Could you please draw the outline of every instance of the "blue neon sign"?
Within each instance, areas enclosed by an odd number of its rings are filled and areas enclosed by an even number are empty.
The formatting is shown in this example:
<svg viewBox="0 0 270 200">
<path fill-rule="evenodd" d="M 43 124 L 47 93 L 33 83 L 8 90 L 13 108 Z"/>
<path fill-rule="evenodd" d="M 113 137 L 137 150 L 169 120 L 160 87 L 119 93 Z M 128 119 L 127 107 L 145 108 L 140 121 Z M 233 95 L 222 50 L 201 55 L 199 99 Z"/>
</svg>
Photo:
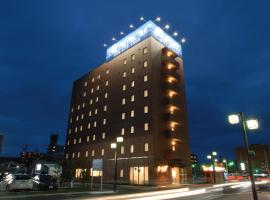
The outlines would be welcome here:
<svg viewBox="0 0 270 200">
<path fill-rule="evenodd" d="M 150 36 L 152 36 L 156 39 L 166 47 L 177 54 L 178 56 L 182 56 L 182 48 L 180 44 L 163 30 L 150 20 L 134 31 L 129 34 L 119 41 L 108 48 L 106 54 L 106 60 L 108 61 L 114 58 L 115 57 L 128 49 L 138 43 Z"/>
</svg>

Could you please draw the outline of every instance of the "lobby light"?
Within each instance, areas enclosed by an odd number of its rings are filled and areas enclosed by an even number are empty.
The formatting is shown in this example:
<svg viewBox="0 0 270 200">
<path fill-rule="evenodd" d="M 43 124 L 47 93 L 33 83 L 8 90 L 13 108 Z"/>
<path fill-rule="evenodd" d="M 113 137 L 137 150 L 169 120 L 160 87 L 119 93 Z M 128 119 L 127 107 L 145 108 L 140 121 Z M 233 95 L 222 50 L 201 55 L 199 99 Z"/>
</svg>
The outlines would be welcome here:
<svg viewBox="0 0 270 200">
<path fill-rule="evenodd" d="M 247 120 L 246 122 L 248 129 L 253 130 L 255 130 L 259 128 L 259 125 L 257 120 L 255 119 L 250 119 L 252 120 Z"/>
<path fill-rule="evenodd" d="M 240 121 L 239 115 L 237 114 L 233 114 L 228 116 L 228 120 L 230 124 L 238 124 Z"/>
</svg>

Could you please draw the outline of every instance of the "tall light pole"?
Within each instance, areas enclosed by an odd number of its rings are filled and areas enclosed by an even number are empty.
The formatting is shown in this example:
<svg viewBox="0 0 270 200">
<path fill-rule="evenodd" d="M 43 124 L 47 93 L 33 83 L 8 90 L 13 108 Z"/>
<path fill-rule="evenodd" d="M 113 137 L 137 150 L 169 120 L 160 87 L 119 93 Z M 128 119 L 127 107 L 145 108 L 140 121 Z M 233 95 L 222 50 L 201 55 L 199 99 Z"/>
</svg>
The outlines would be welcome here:
<svg viewBox="0 0 270 200">
<path fill-rule="evenodd" d="M 258 126 L 258 121 L 254 119 L 248 120 L 245 119 L 243 112 L 239 112 L 241 113 L 230 115 L 229 115 L 228 119 L 230 124 L 241 124 L 244 138 L 246 153 L 248 161 L 248 167 L 251 181 L 253 196 L 254 200 L 258 200 L 258 197 L 256 189 L 255 182 L 252 170 L 251 159 L 251 153 L 249 147 L 247 132 L 247 129 L 251 130 L 255 130 L 258 129 L 259 125 Z"/>
<path fill-rule="evenodd" d="M 116 141 L 117 142 L 111 143 L 111 149 L 115 149 L 114 161 L 115 161 L 114 177 L 114 183 L 113 187 L 115 193 L 117 189 L 117 163 L 118 165 L 117 161 L 118 157 L 117 159 L 117 151 L 118 147 L 117 143 L 123 143 L 123 137 L 118 137 L 117 136 Z"/>
<path fill-rule="evenodd" d="M 214 151 L 210 154 L 212 155 L 207 155 L 207 159 L 211 160 L 213 167 L 213 182 L 216 183 L 216 177 L 215 170 L 216 172 L 215 167 L 215 163 L 217 160 L 215 157 L 217 156 L 217 152 Z"/>
</svg>

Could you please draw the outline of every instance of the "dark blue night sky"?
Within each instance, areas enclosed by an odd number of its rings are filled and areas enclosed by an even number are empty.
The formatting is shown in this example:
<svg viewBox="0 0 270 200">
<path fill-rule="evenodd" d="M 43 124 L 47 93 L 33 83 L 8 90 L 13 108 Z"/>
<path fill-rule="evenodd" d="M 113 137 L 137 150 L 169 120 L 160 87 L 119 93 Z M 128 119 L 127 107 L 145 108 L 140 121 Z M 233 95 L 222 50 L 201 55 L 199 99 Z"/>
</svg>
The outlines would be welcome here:
<svg viewBox="0 0 270 200">
<path fill-rule="evenodd" d="M 95 0 L 81 1 L 54 0 L 38 1 L 2 0 L 0 6 L 0 130 L 5 136 L 3 155 L 18 155 L 22 148 L 23 144 L 30 144 L 29 150 L 37 150 L 44 151 L 49 141 L 49 134 L 56 132 L 60 134 L 60 142 L 64 142 L 66 132 L 67 120 L 73 80 L 105 61 L 105 50 L 102 44 L 109 42 L 112 36 L 119 36 L 120 31 L 128 32 L 128 24 L 133 23 L 136 27 L 140 25 L 138 18 L 143 15 L 146 19 L 153 19 L 157 16 L 161 16 L 163 20 L 161 24 L 170 23 L 172 30 L 176 30 L 187 38 L 188 42 L 184 47 L 184 56 L 186 87 L 189 115 L 190 136 L 192 152 L 198 154 L 202 158 L 210 151 L 215 150 L 226 157 L 233 158 L 234 154 L 233 148 L 242 144 L 242 137 L 239 127 L 231 127 L 226 120 L 227 114 L 237 111 L 242 111 L 251 117 L 257 117 L 261 124 L 260 130 L 254 133 L 250 133 L 250 143 L 270 143 L 270 32 L 270 2 L 266 1 L 196 0 L 146 1 L 148 0 L 124 1 Z"/>
</svg>

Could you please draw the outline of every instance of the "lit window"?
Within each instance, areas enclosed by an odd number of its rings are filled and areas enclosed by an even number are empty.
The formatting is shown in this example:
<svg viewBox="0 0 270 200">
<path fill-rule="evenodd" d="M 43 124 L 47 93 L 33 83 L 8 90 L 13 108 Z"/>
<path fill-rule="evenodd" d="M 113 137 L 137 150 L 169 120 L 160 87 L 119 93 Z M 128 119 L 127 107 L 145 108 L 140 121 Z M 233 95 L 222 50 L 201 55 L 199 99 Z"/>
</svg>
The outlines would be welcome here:
<svg viewBox="0 0 270 200">
<path fill-rule="evenodd" d="M 87 159 L 88 155 L 88 151 L 85 152 L 85 156 Z"/>
<path fill-rule="evenodd" d="M 121 130 L 121 135 L 124 135 L 125 133 L 125 129 L 123 127 Z"/>
<path fill-rule="evenodd" d="M 148 123 L 144 123 L 144 131 L 148 131 L 149 129 L 149 124 Z"/>
<path fill-rule="evenodd" d="M 92 111 L 89 111 L 89 116 L 92 116 Z"/>
<path fill-rule="evenodd" d="M 132 54 L 131 56 L 131 60 L 134 61 L 135 59 L 135 54 Z"/>
<path fill-rule="evenodd" d="M 148 67 L 148 62 L 146 61 L 143 62 L 143 66 L 144 68 Z"/>
<path fill-rule="evenodd" d="M 123 62 L 124 64 L 125 66 L 127 64 L 127 60 L 125 58 Z"/>
<path fill-rule="evenodd" d="M 106 71 L 106 74 L 109 74 L 110 72 L 110 70 L 108 68 Z"/>
<path fill-rule="evenodd" d="M 124 170 L 122 169 L 120 169 L 120 178 L 123 178 L 124 176 Z"/>
<path fill-rule="evenodd" d="M 148 113 L 148 106 L 144 106 L 144 113 Z"/>
<path fill-rule="evenodd" d="M 130 133 L 134 133 L 134 126 L 131 126 L 130 129 Z"/>
<path fill-rule="evenodd" d="M 133 66 L 131 69 L 131 73 L 134 74 L 135 72 L 135 68 Z"/>
<path fill-rule="evenodd" d="M 100 79 L 100 74 L 98 74 L 97 79 Z"/>
<path fill-rule="evenodd" d="M 79 138 L 79 142 L 77 143 L 81 143 L 81 138 Z"/>
<path fill-rule="evenodd" d="M 174 145 L 172 147 L 172 151 L 175 151 L 176 149 Z"/>
<path fill-rule="evenodd" d="M 105 83 L 105 86 L 108 86 L 109 84 L 109 82 L 107 80 Z"/>
<path fill-rule="evenodd" d="M 82 107 L 84 108 L 85 107 L 85 103 L 83 103 Z"/>
<path fill-rule="evenodd" d="M 81 132 L 83 130 L 83 126 L 81 124 L 80 129 Z"/>
<path fill-rule="evenodd" d="M 72 123 L 72 118 L 70 118 L 70 123 Z"/>
<path fill-rule="evenodd" d="M 103 120 L 103 125 L 105 125 L 107 121 L 105 117 Z"/>
<path fill-rule="evenodd" d="M 94 125 L 92 126 L 96 127 L 97 126 L 97 122 L 95 121 L 94 120 Z"/>
<path fill-rule="evenodd" d="M 124 120 L 125 118 L 125 113 L 122 113 L 121 119 Z"/>
<path fill-rule="evenodd" d="M 134 153 L 134 145 L 130 145 L 130 153 Z"/>
<path fill-rule="evenodd" d="M 69 157 L 68 152 L 66 155 L 66 159 L 70 158 Z"/>
<path fill-rule="evenodd" d="M 134 102 L 135 100 L 135 96 L 133 94 L 131 97 L 131 102 Z"/>
<path fill-rule="evenodd" d="M 76 137 L 73 142 L 75 145 L 76 143 Z"/>
<path fill-rule="evenodd" d="M 108 93 L 106 92 L 104 96 L 104 98 L 108 98 Z"/>
<path fill-rule="evenodd" d="M 84 119 L 84 114 L 82 114 L 81 117 L 81 119 Z"/>
<path fill-rule="evenodd" d="M 147 82 L 148 80 L 148 76 L 146 75 L 144 75 L 144 82 Z"/>
<path fill-rule="evenodd" d="M 88 123 L 88 129 L 92 128 L 91 127 L 91 123 Z"/>
<path fill-rule="evenodd" d="M 91 137 L 87 136 L 87 142 L 89 142 L 90 138 Z"/>
<path fill-rule="evenodd" d="M 126 89 L 126 85 L 123 85 L 122 88 L 123 91 L 127 90 Z"/>
<path fill-rule="evenodd" d="M 95 141 L 96 137 L 94 133 L 92 140 Z"/>
<path fill-rule="evenodd" d="M 105 139 L 106 137 L 106 133 L 104 131 L 102 134 L 102 139 Z"/>
<path fill-rule="evenodd" d="M 79 128 L 75 127 L 75 133 L 77 133 L 78 129 Z"/>
<path fill-rule="evenodd" d="M 80 110 L 80 105 L 78 105 L 77 108 L 77 110 Z"/>
<path fill-rule="evenodd" d="M 76 116 L 76 121 L 80 120 L 79 119 L 79 116 Z"/>
<path fill-rule="evenodd" d="M 102 149 L 101 152 L 101 156 L 104 156 L 104 149 Z"/>
<path fill-rule="evenodd" d="M 86 92 L 84 92 L 83 95 L 84 98 L 86 96 Z"/>
<path fill-rule="evenodd" d="M 126 102 L 124 97 L 122 100 L 122 105 L 125 105 L 125 101 Z"/>
<path fill-rule="evenodd" d="M 105 111 L 107 111 L 107 105 L 105 105 L 103 109 Z"/>
<path fill-rule="evenodd" d="M 78 152 L 77 157 L 78 158 L 80 158 L 80 152 Z"/>
<path fill-rule="evenodd" d="M 95 153 L 95 151 L 93 149 L 91 152 L 91 156 L 94 157 Z"/>
<path fill-rule="evenodd" d="M 98 109 L 95 109 L 95 113 L 97 116 L 98 110 Z"/>
<path fill-rule="evenodd" d="M 94 104 L 93 103 L 93 100 L 91 98 L 90 100 L 90 105 Z"/>
<path fill-rule="evenodd" d="M 100 85 L 97 85 L 96 90 L 98 91 L 100 87 L 98 86 Z"/>
<path fill-rule="evenodd" d="M 92 88 L 91 91 L 92 94 L 94 92 L 94 88 Z"/>
<path fill-rule="evenodd" d="M 99 97 L 96 97 L 96 102 L 100 101 L 99 100 Z"/>
<path fill-rule="evenodd" d="M 71 108 L 71 112 L 75 111 L 73 110 L 75 109 Z"/>
<path fill-rule="evenodd" d="M 132 81 L 131 83 L 131 87 L 134 87 L 135 85 L 135 81 Z"/>
<path fill-rule="evenodd" d="M 134 114 L 135 116 L 134 110 L 131 110 L 130 117 L 134 117 Z"/>
<path fill-rule="evenodd" d="M 70 145 L 69 139 L 67 142 L 67 145 Z"/>
<path fill-rule="evenodd" d="M 68 133 L 71 134 L 71 129 L 69 129 Z"/>
<path fill-rule="evenodd" d="M 149 151 L 149 148 L 148 143 L 145 143 L 144 146 L 144 151 L 147 152 Z"/>
<path fill-rule="evenodd" d="M 123 72 L 123 75 L 121 76 L 126 77 L 126 72 Z"/>
<path fill-rule="evenodd" d="M 148 50 L 146 46 L 143 50 L 143 54 L 147 54 Z"/>
<path fill-rule="evenodd" d="M 92 78 L 92 82 L 96 81 L 94 80 L 96 79 Z"/>
<path fill-rule="evenodd" d="M 72 153 L 72 158 L 76 157 L 75 156 L 75 153 Z"/>
<path fill-rule="evenodd" d="M 121 146 L 121 154 L 124 154 L 124 146 Z"/>
</svg>

